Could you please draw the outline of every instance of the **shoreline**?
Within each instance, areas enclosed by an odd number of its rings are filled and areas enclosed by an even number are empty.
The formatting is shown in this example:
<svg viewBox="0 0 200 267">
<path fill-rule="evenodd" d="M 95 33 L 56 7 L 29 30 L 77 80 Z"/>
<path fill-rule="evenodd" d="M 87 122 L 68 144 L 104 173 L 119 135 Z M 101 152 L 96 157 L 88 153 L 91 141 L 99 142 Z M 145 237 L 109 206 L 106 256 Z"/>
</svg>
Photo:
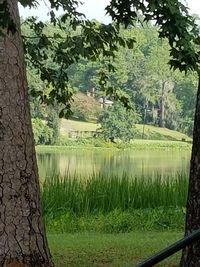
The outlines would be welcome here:
<svg viewBox="0 0 200 267">
<path fill-rule="evenodd" d="M 103 149 L 114 150 L 151 150 L 149 149 L 158 150 L 166 150 L 164 151 L 171 150 L 191 150 L 192 146 L 192 144 L 188 142 L 180 141 L 176 141 L 154 140 L 144 140 L 136 139 L 134 140 L 130 143 L 126 144 L 122 143 L 118 143 L 114 144 L 109 142 L 105 142 L 97 139 L 91 139 L 93 140 L 87 139 L 70 139 L 69 138 L 68 143 L 64 144 L 54 145 L 37 145 L 36 148 L 36 152 L 55 151 L 75 150 L 76 149 L 94 149 L 99 150 Z M 96 144 L 95 141 L 99 141 Z"/>
</svg>

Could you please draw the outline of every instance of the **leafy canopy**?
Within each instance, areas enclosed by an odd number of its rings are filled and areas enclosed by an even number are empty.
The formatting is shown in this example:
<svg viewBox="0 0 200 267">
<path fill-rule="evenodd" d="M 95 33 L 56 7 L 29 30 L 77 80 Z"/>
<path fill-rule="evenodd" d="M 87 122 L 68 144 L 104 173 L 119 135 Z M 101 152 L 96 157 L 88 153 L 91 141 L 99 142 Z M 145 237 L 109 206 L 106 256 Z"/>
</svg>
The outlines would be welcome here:
<svg viewBox="0 0 200 267">
<path fill-rule="evenodd" d="M 107 139 L 113 140 L 117 138 L 126 142 L 131 140 L 134 136 L 135 132 L 134 126 L 136 122 L 137 118 L 137 114 L 133 110 L 126 110 L 122 104 L 118 102 L 117 101 L 114 105 L 104 109 L 100 115 L 98 120 L 101 125 L 101 132 L 104 138 Z"/>
<path fill-rule="evenodd" d="M 199 31 L 194 18 L 188 14 L 188 8 L 183 5 L 179 0 L 151 0 L 146 1 L 140 0 L 111 0 L 110 5 L 106 9 L 115 22 L 125 24 L 126 26 L 135 24 L 133 23 L 138 19 L 138 14 L 142 14 L 145 21 L 153 20 L 159 28 L 159 38 L 167 38 L 171 47 L 170 54 L 172 58 L 170 61 L 170 65 L 175 69 L 179 69 L 186 72 L 189 70 L 195 70 L 199 72 L 199 59 L 200 51 L 196 51 L 196 45 L 199 45 L 200 43 Z"/>
<path fill-rule="evenodd" d="M 171 67 L 183 71 L 194 70 L 199 73 L 199 51 L 197 48 L 200 41 L 198 28 L 193 18 L 189 15 L 186 7 L 179 0 L 153 0 L 149 1 L 137 0 L 111 0 L 106 9 L 107 13 L 112 17 L 114 23 L 107 25 L 85 19 L 83 14 L 77 12 L 77 8 L 80 3 L 75 0 L 49 0 L 51 8 L 50 13 L 50 23 L 60 29 L 63 34 L 57 33 L 50 35 L 45 33 L 46 24 L 31 17 L 27 22 L 35 34 L 31 36 L 24 36 L 25 49 L 29 61 L 32 66 L 37 69 L 41 79 L 49 84 L 51 89 L 47 95 L 40 91 L 38 92 L 33 90 L 32 94 L 40 97 L 42 101 L 48 104 L 53 104 L 55 100 L 63 105 L 60 116 L 69 116 L 72 98 L 72 93 L 68 88 L 68 81 L 67 68 L 81 59 L 95 60 L 102 56 L 107 64 L 108 70 L 115 71 L 112 61 L 118 48 L 118 44 L 132 48 L 134 43 L 134 38 L 125 40 L 120 36 L 119 31 L 122 24 L 126 27 L 133 27 L 141 16 L 147 21 L 153 20 L 159 28 L 159 37 L 168 39 L 170 45 Z M 107 80 L 107 76 L 104 71 L 99 71 L 99 83 L 102 89 L 109 94 L 113 94 L 115 98 L 120 100 L 127 106 L 129 106 L 127 95 L 120 91 L 110 86 Z M 15 31 L 15 25 L 10 16 L 6 0 L 3 0 L 0 5 L 1 14 L 0 19 L 0 26 L 7 29 L 7 31 Z M 20 0 L 19 2 L 24 6 L 33 7 L 38 5 L 39 1 L 33 0 Z M 57 18 L 54 11 L 60 8 L 65 12 L 61 17 Z M 68 27 L 72 27 L 77 33 L 72 36 L 68 34 Z M 45 63 L 50 56 L 51 61 L 55 63 L 54 65 L 49 65 Z"/>
<path fill-rule="evenodd" d="M 103 56 L 108 69 L 114 71 L 111 61 L 115 56 L 115 52 L 118 48 L 117 44 L 132 47 L 133 39 L 125 40 L 119 35 L 119 27 L 111 24 L 107 25 L 85 19 L 84 15 L 76 11 L 79 1 L 50 0 L 51 9 L 50 14 L 50 22 L 53 26 L 59 28 L 60 33 L 46 34 L 46 25 L 43 21 L 38 21 L 33 17 L 22 23 L 29 26 L 33 32 L 31 36 L 23 36 L 27 61 L 30 66 L 37 69 L 41 79 L 47 83 L 51 89 L 46 95 L 43 91 L 38 91 L 34 89 L 31 92 L 33 96 L 40 97 L 42 101 L 47 104 L 52 104 L 56 101 L 62 104 L 63 108 L 60 113 L 60 117 L 71 115 L 71 110 L 72 92 L 68 88 L 68 81 L 67 68 L 81 59 L 85 59 L 94 61 Z M 122 91 L 109 87 L 104 72 L 100 70 L 99 75 L 99 83 L 103 91 L 109 89 L 109 93 L 114 95 L 115 99 L 118 99 L 124 102 L 124 105 L 128 106 L 129 102 L 127 97 Z M 3 21 L 0 25 L 8 31 L 16 32 L 15 26 L 9 15 L 9 10 L 5 0 L 2 9 Z M 26 1 L 18 1 L 24 6 L 38 6 L 38 1 L 24 0 Z M 64 14 L 57 18 L 54 11 L 61 7 L 64 11 Z M 70 26 L 76 33 L 71 36 L 68 30 Z M 47 64 L 48 60 L 54 64 Z"/>
</svg>

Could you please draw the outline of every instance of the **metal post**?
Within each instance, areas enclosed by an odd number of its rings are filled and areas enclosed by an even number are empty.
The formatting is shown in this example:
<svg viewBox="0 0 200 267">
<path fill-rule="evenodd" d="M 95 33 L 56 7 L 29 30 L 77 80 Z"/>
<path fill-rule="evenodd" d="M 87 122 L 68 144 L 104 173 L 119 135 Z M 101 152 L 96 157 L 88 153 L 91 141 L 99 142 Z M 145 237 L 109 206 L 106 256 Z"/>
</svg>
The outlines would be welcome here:
<svg viewBox="0 0 200 267">
<path fill-rule="evenodd" d="M 162 261 L 175 253 L 189 245 L 194 242 L 200 240 L 200 229 L 198 230 L 197 230 L 180 240 L 176 242 L 170 246 L 161 251 L 149 258 L 150 259 L 145 260 L 137 265 L 135 266 L 138 267 L 151 267 Z"/>
</svg>

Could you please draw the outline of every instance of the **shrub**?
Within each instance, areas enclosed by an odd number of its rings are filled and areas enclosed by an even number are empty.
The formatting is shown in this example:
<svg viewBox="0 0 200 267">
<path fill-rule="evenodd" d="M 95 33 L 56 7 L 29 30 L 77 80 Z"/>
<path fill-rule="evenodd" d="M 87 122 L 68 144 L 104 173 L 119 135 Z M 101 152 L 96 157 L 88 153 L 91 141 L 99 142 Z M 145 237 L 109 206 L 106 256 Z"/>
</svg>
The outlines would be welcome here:
<svg viewBox="0 0 200 267">
<path fill-rule="evenodd" d="M 114 105 L 104 109 L 102 113 L 100 115 L 98 121 L 101 125 L 101 128 L 102 134 L 105 139 L 109 139 L 112 141 L 117 138 L 122 140 L 126 142 L 131 140 L 134 136 L 135 132 L 134 124 L 135 125 L 137 118 L 137 117 L 136 113 L 132 110 L 126 110 L 122 105 L 122 104 L 117 102 Z"/>
<path fill-rule="evenodd" d="M 41 144 L 50 144 L 52 143 L 53 133 L 53 129 L 50 128 L 44 120 L 38 118 L 34 118 L 33 120 L 32 118 L 32 122 L 34 137 L 36 145 Z"/>
</svg>

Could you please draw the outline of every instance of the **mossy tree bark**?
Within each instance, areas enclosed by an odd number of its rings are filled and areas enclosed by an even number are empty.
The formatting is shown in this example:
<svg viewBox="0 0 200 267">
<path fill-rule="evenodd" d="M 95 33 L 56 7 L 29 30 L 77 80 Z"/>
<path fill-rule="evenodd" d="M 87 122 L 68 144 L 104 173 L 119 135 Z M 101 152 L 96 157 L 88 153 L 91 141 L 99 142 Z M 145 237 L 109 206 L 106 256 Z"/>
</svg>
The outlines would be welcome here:
<svg viewBox="0 0 200 267">
<path fill-rule="evenodd" d="M 5 36 L 0 37 L 0 267 L 24 267 L 49 267 L 53 265 L 47 244 L 42 218 L 40 204 L 39 182 L 33 136 L 32 132 L 30 111 L 29 107 L 27 89 L 27 82 L 25 70 L 23 47 L 20 30 L 20 21 L 18 11 L 17 0 L 7 0 L 10 14 L 16 25 L 17 31 L 13 34 L 4 29 Z"/>
<path fill-rule="evenodd" d="M 186 224 L 185 229 L 186 227 L 185 234 L 187 235 L 200 228 L 200 74 L 199 77 L 198 90 L 197 97 L 197 101 L 195 114 L 193 134 L 193 143 L 191 160 L 190 167 L 190 174 L 189 185 L 187 205 Z M 183 250 L 180 266 L 183 267 L 200 267 L 200 240 L 190 245 Z"/>
</svg>

